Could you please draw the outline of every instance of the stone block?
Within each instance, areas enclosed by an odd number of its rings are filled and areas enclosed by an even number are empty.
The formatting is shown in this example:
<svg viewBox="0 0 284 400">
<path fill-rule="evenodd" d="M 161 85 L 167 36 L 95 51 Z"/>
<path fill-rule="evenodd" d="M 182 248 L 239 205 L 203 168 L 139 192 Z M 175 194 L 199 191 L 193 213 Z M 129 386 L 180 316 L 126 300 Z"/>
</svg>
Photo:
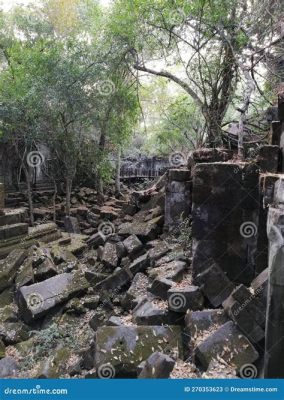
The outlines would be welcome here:
<svg viewBox="0 0 284 400">
<path fill-rule="evenodd" d="M 230 294 L 234 288 L 233 283 L 229 280 L 224 272 L 215 264 L 214 264 L 196 277 L 196 281 L 198 285 L 201 289 L 204 295 L 210 302 L 215 308 L 221 305 L 225 299 L 227 299 Z"/>
<path fill-rule="evenodd" d="M 167 355 L 160 352 L 155 352 L 146 360 L 144 366 L 142 370 L 139 374 L 138 378 L 146 379 L 155 378 L 165 379 L 169 377 L 175 365 L 175 361 Z"/>
<path fill-rule="evenodd" d="M 21 287 L 18 292 L 18 303 L 22 318 L 28 323 L 45 315 L 53 308 L 57 305 L 73 297 L 79 293 L 86 291 L 89 287 L 89 283 L 85 279 L 78 271 L 74 273 L 64 273 L 48 279 L 42 282 L 27 286 Z"/>
<path fill-rule="evenodd" d="M 99 327 L 96 333 L 96 340 L 95 363 L 99 378 L 107 374 L 111 377 L 137 377 L 137 368 L 142 361 L 146 360 L 156 351 L 165 353 L 166 354 L 175 348 L 178 354 L 182 359 L 182 346 L 181 331 L 180 327 L 174 326 L 138 326 L 130 326 L 108 327 Z"/>
<path fill-rule="evenodd" d="M 208 337 L 200 344 L 195 348 L 195 358 L 206 370 L 213 359 L 222 359 L 226 362 L 234 365 L 238 368 L 240 368 L 246 364 L 251 364 L 258 359 L 259 355 L 254 347 L 235 325 L 232 321 L 229 321 Z"/>
<path fill-rule="evenodd" d="M 17 250 L 12 251 L 5 259 L 0 261 L 0 292 L 9 287 L 13 284 L 14 280 L 19 269 L 24 261 L 26 257 L 26 251 L 21 249 L 17 249 Z"/>
<path fill-rule="evenodd" d="M 177 312 L 186 313 L 188 309 L 194 311 L 198 310 L 202 310 L 204 302 L 204 298 L 198 286 L 188 286 L 179 288 L 175 287 L 169 289 L 167 293 L 167 298 L 170 311 L 171 310 Z"/>
</svg>

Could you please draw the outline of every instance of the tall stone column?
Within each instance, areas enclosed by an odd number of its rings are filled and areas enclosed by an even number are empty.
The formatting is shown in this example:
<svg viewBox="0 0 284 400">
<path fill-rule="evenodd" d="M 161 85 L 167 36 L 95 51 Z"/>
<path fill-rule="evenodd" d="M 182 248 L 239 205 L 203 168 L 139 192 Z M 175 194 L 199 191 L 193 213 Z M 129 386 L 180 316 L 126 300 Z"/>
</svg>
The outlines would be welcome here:
<svg viewBox="0 0 284 400">
<path fill-rule="evenodd" d="M 266 330 L 264 376 L 266 378 L 284 378 L 283 358 L 284 350 L 284 178 L 280 178 L 275 184 L 274 197 L 274 201 L 275 207 L 270 207 L 268 215 L 267 227 L 267 231 L 269 239 L 269 282 L 267 308 L 266 323 Z"/>
<path fill-rule="evenodd" d="M 164 226 L 166 231 L 170 231 L 179 226 L 182 221 L 186 218 L 188 218 L 191 212 L 191 208 L 190 171 L 186 169 L 173 169 L 168 171 L 168 182 L 166 187 L 165 204 L 165 222 Z"/>
</svg>

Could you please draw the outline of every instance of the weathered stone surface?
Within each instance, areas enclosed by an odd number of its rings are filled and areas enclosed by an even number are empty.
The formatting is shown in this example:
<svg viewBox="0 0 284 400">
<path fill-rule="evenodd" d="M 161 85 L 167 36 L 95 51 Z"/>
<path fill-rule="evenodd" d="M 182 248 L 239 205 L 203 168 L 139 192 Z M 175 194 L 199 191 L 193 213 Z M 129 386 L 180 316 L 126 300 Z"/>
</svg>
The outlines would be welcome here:
<svg viewBox="0 0 284 400">
<path fill-rule="evenodd" d="M 134 277 L 134 278 L 130 287 L 127 291 L 122 301 L 122 306 L 126 309 L 131 309 L 136 306 L 139 299 L 146 296 L 147 294 L 147 287 L 149 283 L 149 279 L 148 278 L 145 274 L 141 273 L 137 273 Z"/>
<path fill-rule="evenodd" d="M 24 223 L 20 223 L 16 224 L 3 226 L 0 226 L 0 240 L 4 241 L 14 237 L 17 236 L 27 235 L 28 233 L 28 224 Z"/>
<path fill-rule="evenodd" d="M 109 267 L 115 268 L 118 266 L 119 258 L 118 256 L 116 243 L 108 242 L 107 242 L 104 247 L 104 251 L 103 253 L 102 260 L 103 264 Z"/>
<path fill-rule="evenodd" d="M 93 235 L 87 240 L 87 244 L 91 246 L 95 249 L 96 249 L 100 246 L 103 246 L 106 240 L 106 237 L 100 232 L 98 232 Z"/>
<path fill-rule="evenodd" d="M 47 358 L 43 359 L 38 368 L 33 378 L 38 378 L 51 379 L 60 378 L 62 374 L 65 369 L 67 361 L 71 356 L 71 350 L 66 347 L 62 347 L 53 351 L 52 355 Z"/>
<path fill-rule="evenodd" d="M 9 210 L 4 210 L 4 215 L 1 215 L 0 218 L 0 226 L 11 225 L 12 225 L 24 222 L 27 216 L 27 212 L 26 209 L 20 208 L 19 209 Z"/>
<path fill-rule="evenodd" d="M 5 259 L 0 261 L 0 292 L 9 287 L 12 285 L 18 270 L 23 262 L 26 256 L 26 251 L 21 249 L 17 249 L 19 250 L 15 250 L 8 255 Z"/>
<path fill-rule="evenodd" d="M 189 169 L 170 169 L 168 172 L 168 177 L 169 181 L 173 181 L 182 182 L 189 181 L 191 178 L 191 174 Z"/>
<path fill-rule="evenodd" d="M 123 325 L 123 321 L 119 317 L 115 316 L 111 316 L 108 321 L 107 324 L 109 326 L 121 326 Z"/>
<path fill-rule="evenodd" d="M 252 343 L 256 343 L 264 338 L 264 331 L 258 324 L 255 320 L 253 316 L 249 313 L 247 308 L 246 303 L 240 303 L 234 299 L 231 295 L 223 304 L 224 307 L 229 317 L 235 322 L 238 327 L 246 336 Z"/>
<path fill-rule="evenodd" d="M 156 278 L 148 289 L 149 292 L 161 299 L 166 300 L 167 298 L 167 294 L 170 288 L 173 286 L 174 282 L 168 279 L 164 278 Z"/>
<path fill-rule="evenodd" d="M 263 271 L 252 281 L 251 286 L 254 292 L 254 294 L 259 301 L 261 301 L 262 305 L 266 308 L 267 304 L 268 281 L 269 273 L 269 268 L 267 268 Z"/>
<path fill-rule="evenodd" d="M 266 307 L 264 307 L 262 302 L 258 299 L 254 291 L 248 290 L 244 285 L 240 285 L 231 293 L 231 297 L 237 301 L 241 307 L 246 309 L 246 310 L 257 323 L 259 325 L 263 328 L 265 327 L 265 321 Z"/>
<path fill-rule="evenodd" d="M 149 266 L 149 259 L 147 253 L 133 261 L 129 267 L 122 268 L 112 274 L 112 275 L 95 285 L 95 289 L 103 289 L 107 290 L 116 289 L 121 287 L 127 283 L 132 280 L 136 273 L 145 271 Z"/>
<path fill-rule="evenodd" d="M 159 278 L 159 279 L 163 278 L 177 282 L 179 282 L 182 278 L 185 271 L 187 267 L 187 263 L 183 261 L 176 260 L 162 265 L 149 271 L 149 276 L 152 278 Z"/>
<path fill-rule="evenodd" d="M 136 235 L 132 235 L 123 241 L 123 244 L 125 247 L 130 256 L 132 256 L 136 254 L 142 249 L 143 245 Z"/>
<path fill-rule="evenodd" d="M 231 281 L 230 281 L 222 270 L 215 263 L 213 265 L 203 272 L 196 277 L 196 283 L 200 286 L 203 293 L 208 299 L 214 307 L 220 306 L 224 300 L 228 297 L 234 288 L 234 286 Z"/>
<path fill-rule="evenodd" d="M 234 282 L 239 283 L 249 284 L 254 277 L 255 265 L 254 255 L 256 250 L 259 207 L 259 187 L 258 182 L 259 176 L 257 166 L 246 163 L 241 164 L 229 163 L 205 163 L 195 165 L 193 172 L 193 188 L 192 227 L 193 245 L 194 255 L 192 264 L 194 277 L 205 270 L 213 260 L 218 264 L 223 271 L 227 273 L 229 279 Z"/>
<path fill-rule="evenodd" d="M 74 273 L 66 273 L 58 275 L 40 283 L 21 287 L 18 292 L 18 301 L 21 315 L 26 322 L 30 322 L 31 320 L 40 318 L 55 306 L 83 291 L 87 290 L 89 285 L 85 278 L 81 276 L 79 272 Z"/>
<path fill-rule="evenodd" d="M 259 149 L 259 151 L 257 159 L 257 163 L 259 167 L 262 172 L 277 173 L 277 172 L 279 168 L 280 150 L 279 146 L 265 145 Z"/>
<path fill-rule="evenodd" d="M 25 259 L 23 263 L 20 267 L 17 275 L 15 280 L 16 286 L 17 288 L 30 284 L 34 282 L 34 278 L 33 261 L 31 257 L 29 257 Z"/>
<path fill-rule="evenodd" d="M 142 242 L 146 242 L 155 239 L 161 233 L 164 220 L 163 216 L 159 216 L 147 222 L 134 221 L 133 223 L 127 223 L 121 224 L 119 230 L 118 234 L 125 236 L 136 235 Z"/>
<path fill-rule="evenodd" d="M 232 364 L 239 368 L 246 364 L 250 364 L 258 359 L 258 353 L 251 343 L 248 340 L 239 330 L 232 321 L 229 321 L 218 329 L 218 330 L 211 335 L 200 344 L 199 344 L 195 350 L 195 358 L 201 363 L 204 368 L 207 368 L 212 360 L 220 357 L 230 364 Z"/>
<path fill-rule="evenodd" d="M 5 346 L 1 339 L 0 340 L 0 359 L 5 357 Z"/>
<path fill-rule="evenodd" d="M 171 349 L 177 349 L 181 358 L 182 356 L 181 331 L 179 327 L 173 326 L 166 327 L 162 326 L 138 326 L 140 327 L 131 326 L 127 327 L 123 326 L 118 327 L 102 327 L 97 330 L 95 343 L 96 341 L 95 363 L 98 371 L 102 374 L 105 365 L 111 365 L 113 372 L 112 376 L 119 377 L 127 376 L 125 377 L 137 376 L 137 368 L 140 363 L 148 358 L 153 352 L 158 351 L 167 353 Z"/>
<path fill-rule="evenodd" d="M 81 233 L 79 225 L 78 219 L 75 217 L 66 216 L 64 219 L 64 224 L 66 232 L 71 233 L 79 234 Z"/>
<path fill-rule="evenodd" d="M 179 325 L 183 323 L 183 317 L 178 313 L 170 311 L 166 307 L 160 306 L 145 298 L 138 303 L 138 304 L 133 311 L 133 319 L 137 325 L 157 325 L 172 324 Z"/>
<path fill-rule="evenodd" d="M 16 362 L 13 358 L 9 357 L 5 357 L 0 360 L 0 378 L 15 378 L 17 375 L 18 370 L 18 366 Z"/>
<path fill-rule="evenodd" d="M 169 231 L 175 228 L 178 228 L 183 220 L 189 217 L 191 210 L 191 185 L 189 180 L 190 176 L 189 170 L 186 174 L 182 173 L 181 174 L 174 170 L 173 173 L 169 172 L 169 179 L 166 187 L 165 206 L 165 230 Z M 188 180 L 181 180 L 181 178 L 188 178 Z"/>
<path fill-rule="evenodd" d="M 217 328 L 223 325 L 228 322 L 228 318 L 223 309 L 216 309 L 214 310 L 192 311 L 187 313 L 185 317 L 185 330 L 188 335 L 192 338 L 197 338 L 201 336 L 203 332 L 209 330 L 213 326 Z"/>
<path fill-rule="evenodd" d="M 188 286 L 179 288 L 178 287 L 174 287 L 168 290 L 167 294 L 167 298 L 170 310 L 177 312 L 185 313 L 188 310 L 196 311 L 197 310 L 201 310 L 204 302 L 204 298 L 198 286 Z"/>
<path fill-rule="evenodd" d="M 163 379 L 169 378 L 170 374 L 172 371 L 175 365 L 175 361 L 170 357 L 160 352 L 155 352 L 146 360 L 144 366 L 142 370 L 139 374 L 138 378 L 146 379 L 151 378 L 165 378 Z"/>
<path fill-rule="evenodd" d="M 29 337 L 29 328 L 20 322 L 6 322 L 4 323 L 0 323 L 0 339 L 7 345 L 13 345 L 24 341 L 28 339 Z"/>
<path fill-rule="evenodd" d="M 230 160 L 233 156 L 233 151 L 227 149 L 207 148 L 204 148 L 193 151 L 192 156 L 193 159 L 195 163 L 205 163 L 220 162 L 224 162 Z"/>
</svg>

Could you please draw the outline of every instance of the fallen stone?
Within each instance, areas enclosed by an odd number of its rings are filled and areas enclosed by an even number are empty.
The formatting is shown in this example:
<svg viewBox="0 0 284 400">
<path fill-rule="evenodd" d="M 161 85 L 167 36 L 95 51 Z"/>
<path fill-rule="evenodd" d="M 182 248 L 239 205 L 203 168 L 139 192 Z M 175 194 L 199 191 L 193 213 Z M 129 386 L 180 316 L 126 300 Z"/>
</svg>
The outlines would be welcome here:
<svg viewBox="0 0 284 400">
<path fill-rule="evenodd" d="M 179 356 L 182 357 L 182 346 L 181 331 L 179 327 L 175 326 L 142 326 L 137 327 L 133 326 L 127 326 L 111 327 L 100 327 L 97 331 L 95 340 L 96 344 L 95 363 L 99 377 L 102 377 L 108 373 L 109 377 L 137 377 L 137 368 L 142 361 L 147 359 L 152 353 L 157 351 L 167 353 L 171 351 L 176 351 Z"/>
<path fill-rule="evenodd" d="M 238 368 L 240 368 L 246 364 L 251 364 L 258 359 L 259 355 L 254 347 L 244 335 L 239 330 L 231 320 L 221 327 L 195 348 L 195 359 L 200 362 L 205 369 L 207 369 L 211 361 L 219 358 L 223 359 L 230 364 L 234 365 Z"/>
<path fill-rule="evenodd" d="M 16 362 L 13 358 L 9 357 L 5 357 L 0 360 L 0 378 L 14 378 L 17 376 L 18 370 L 18 366 Z"/>
<path fill-rule="evenodd" d="M 221 305 L 225 299 L 227 299 L 231 292 L 233 291 L 234 287 L 233 283 L 229 280 L 225 274 L 217 265 L 218 264 L 214 264 L 196 277 L 196 282 L 201 289 L 203 293 L 208 299 L 215 308 Z"/>
<path fill-rule="evenodd" d="M 26 256 L 26 251 L 21 249 L 17 249 L 17 250 L 12 251 L 5 259 L 0 261 L 0 292 L 9 287 L 12 285 L 18 270 L 22 264 Z"/>
<path fill-rule="evenodd" d="M 163 220 L 164 222 L 163 216 L 159 216 L 147 222 L 134 221 L 133 223 L 125 223 L 121 224 L 118 233 L 123 236 L 136 235 L 142 242 L 146 242 L 155 239 L 162 232 Z"/>
<path fill-rule="evenodd" d="M 122 306 L 126 309 L 131 309 L 135 307 L 141 298 L 145 297 L 147 294 L 147 288 L 149 283 L 149 279 L 148 278 L 145 274 L 141 273 L 137 273 L 134 277 L 130 287 L 127 291 L 122 301 Z"/>
<path fill-rule="evenodd" d="M 152 283 L 150 287 L 148 287 L 148 291 L 157 297 L 163 299 L 163 300 L 167 300 L 167 294 L 169 290 L 174 284 L 174 282 L 168 279 L 162 278 L 156 278 Z"/>
<path fill-rule="evenodd" d="M 123 245 L 124 245 L 129 255 L 132 256 L 136 254 L 142 249 L 143 245 L 136 235 L 132 235 L 123 241 Z"/>
<path fill-rule="evenodd" d="M 264 307 L 262 302 L 255 296 L 255 293 L 247 289 L 244 285 L 240 285 L 231 294 L 232 298 L 236 300 L 240 304 L 241 308 L 245 308 L 246 310 L 257 323 L 259 325 L 264 328 L 266 320 L 266 307 Z"/>
<path fill-rule="evenodd" d="M 97 232 L 97 233 L 93 235 L 87 240 L 87 244 L 95 249 L 97 249 L 99 246 L 103 246 L 106 240 L 106 238 L 101 232 Z"/>
<path fill-rule="evenodd" d="M 30 258 L 25 259 L 23 263 L 20 267 L 17 275 L 15 281 L 17 289 L 18 288 L 22 286 L 29 285 L 29 284 L 34 283 L 34 277 L 33 262 L 31 257 L 28 257 Z"/>
<path fill-rule="evenodd" d="M 79 234 L 81 233 L 79 225 L 78 219 L 75 217 L 66 216 L 64 219 L 64 224 L 66 232 L 71 233 Z"/>
<path fill-rule="evenodd" d="M 119 258 L 117 252 L 117 248 L 116 243 L 107 242 L 104 247 L 104 250 L 102 260 L 103 264 L 107 266 L 108 267 L 116 268 L 117 267 L 119 262 Z"/>
<path fill-rule="evenodd" d="M 4 358 L 5 356 L 5 346 L 1 339 L 0 340 L 0 359 Z"/>
<path fill-rule="evenodd" d="M 245 303 L 242 304 L 237 301 L 231 296 L 223 303 L 224 308 L 231 319 L 235 322 L 238 327 L 247 337 L 252 343 L 256 343 L 263 339 L 265 335 L 264 331 L 257 323 L 252 315 L 248 311 Z"/>
<path fill-rule="evenodd" d="M 5 323 L 0 323 L 0 339 L 7 345 L 12 345 L 25 341 L 29 338 L 29 328 L 20 322 L 7 322 Z"/>
<path fill-rule="evenodd" d="M 18 224 L 8 225 L 4 226 L 0 226 L 0 240 L 2 241 L 7 240 L 14 237 L 18 236 L 27 235 L 28 233 L 28 224 L 24 223 L 20 223 Z"/>
<path fill-rule="evenodd" d="M 107 324 L 109 326 L 122 326 L 124 325 L 122 320 L 120 320 L 122 319 L 116 316 L 111 316 L 108 321 Z"/>
<path fill-rule="evenodd" d="M 198 286 L 188 286 L 186 287 L 178 288 L 174 287 L 169 289 L 167 293 L 167 298 L 170 310 L 177 312 L 185 313 L 188 310 L 196 311 L 197 310 L 202 310 L 204 302 L 204 298 Z"/>
<path fill-rule="evenodd" d="M 169 378 L 170 374 L 175 366 L 175 362 L 172 358 L 167 355 L 163 354 L 159 352 L 154 352 L 145 362 L 145 364 L 143 368 L 138 377 L 139 378 L 145 379 L 152 378 L 165 378 L 163 379 Z"/>
<path fill-rule="evenodd" d="M 216 309 L 214 310 L 192 311 L 187 313 L 185 317 L 185 332 L 189 335 L 191 339 L 194 339 L 202 336 L 203 332 L 208 331 L 212 326 L 216 327 L 216 329 L 228 322 L 228 317 L 223 309 Z"/>
<path fill-rule="evenodd" d="M 140 272 L 144 272 L 149 266 L 149 259 L 147 253 L 133 261 L 129 267 L 122 268 L 114 273 L 110 276 L 104 280 L 95 285 L 95 288 L 99 290 L 101 289 L 108 290 L 120 288 L 132 280 L 136 273 Z"/>
<path fill-rule="evenodd" d="M 149 277 L 155 279 L 155 278 L 159 278 L 159 279 L 163 278 L 177 282 L 181 281 L 183 277 L 183 275 L 187 267 L 187 263 L 183 261 L 179 261 L 177 260 L 161 265 L 160 267 L 154 268 L 149 271 Z"/>
<path fill-rule="evenodd" d="M 134 322 L 138 325 L 167 325 L 172 324 L 179 325 L 183 323 L 183 319 L 179 313 L 174 312 L 170 311 L 165 307 L 158 305 L 150 301 L 146 298 L 144 298 L 138 304 L 133 311 L 133 318 Z"/>
<path fill-rule="evenodd" d="M 61 303 L 68 300 L 72 297 L 79 293 L 88 290 L 89 284 L 83 276 L 82 277 L 78 271 L 74 273 L 64 273 L 48 279 L 46 281 L 31 285 L 21 287 L 18 292 L 18 302 L 21 315 L 27 324 L 34 319 L 40 318 L 49 312 L 52 308 Z"/>
</svg>

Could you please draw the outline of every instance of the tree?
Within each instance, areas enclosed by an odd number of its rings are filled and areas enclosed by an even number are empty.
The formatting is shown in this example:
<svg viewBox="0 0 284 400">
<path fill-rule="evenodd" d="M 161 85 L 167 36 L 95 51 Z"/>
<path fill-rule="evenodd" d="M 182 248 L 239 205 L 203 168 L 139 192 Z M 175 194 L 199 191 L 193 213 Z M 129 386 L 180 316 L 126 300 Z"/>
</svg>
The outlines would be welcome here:
<svg viewBox="0 0 284 400">
<path fill-rule="evenodd" d="M 280 39 L 275 39 L 276 29 L 276 23 L 280 20 L 282 13 L 282 2 L 278 0 L 262 0 L 257 2 L 248 0 L 209 0 L 175 1 L 135 0 L 131 2 L 124 0 L 117 0 L 113 14 L 113 30 L 128 47 L 133 59 L 133 65 L 136 70 L 163 77 L 174 82 L 182 88 L 194 101 L 204 119 L 206 126 L 208 145 L 215 146 L 221 143 L 222 124 L 238 86 L 238 82 L 243 78 L 243 71 L 247 69 L 254 81 L 260 65 L 264 60 L 263 53 Z M 263 91 L 257 83 L 256 89 Z"/>
</svg>

